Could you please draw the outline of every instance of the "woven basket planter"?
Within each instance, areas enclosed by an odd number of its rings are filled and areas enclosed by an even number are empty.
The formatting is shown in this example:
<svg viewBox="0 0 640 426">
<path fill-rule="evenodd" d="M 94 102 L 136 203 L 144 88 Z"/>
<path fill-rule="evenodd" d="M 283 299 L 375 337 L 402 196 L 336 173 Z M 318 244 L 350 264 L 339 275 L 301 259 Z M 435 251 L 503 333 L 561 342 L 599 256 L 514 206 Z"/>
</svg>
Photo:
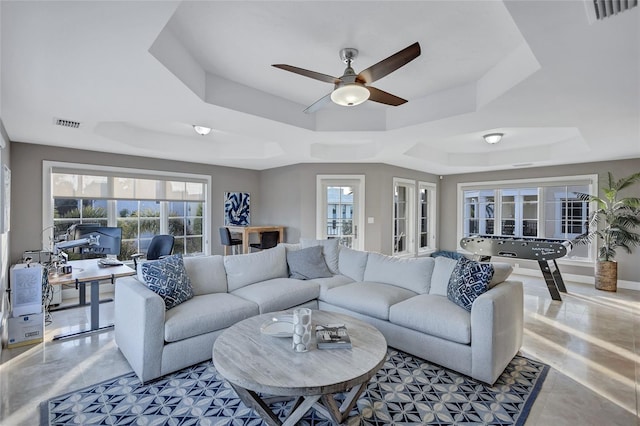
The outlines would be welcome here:
<svg viewBox="0 0 640 426">
<path fill-rule="evenodd" d="M 617 291 L 617 262 L 613 261 L 597 261 L 595 269 L 595 288 L 599 290 L 610 291 L 614 292 Z"/>
</svg>

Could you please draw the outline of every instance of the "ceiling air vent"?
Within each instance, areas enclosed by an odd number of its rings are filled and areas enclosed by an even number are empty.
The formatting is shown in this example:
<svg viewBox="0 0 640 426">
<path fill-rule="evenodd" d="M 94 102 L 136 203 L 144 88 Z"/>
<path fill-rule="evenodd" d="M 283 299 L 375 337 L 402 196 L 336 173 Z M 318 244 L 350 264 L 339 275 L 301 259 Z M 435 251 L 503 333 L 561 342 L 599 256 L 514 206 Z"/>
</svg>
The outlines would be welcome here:
<svg viewBox="0 0 640 426">
<path fill-rule="evenodd" d="M 638 0 L 593 0 L 595 10 L 596 18 L 599 20 L 618 14 L 638 5 Z"/>
<path fill-rule="evenodd" d="M 72 128 L 79 128 L 81 123 L 80 122 L 62 119 L 55 119 L 55 124 L 59 126 L 67 127 Z"/>
</svg>

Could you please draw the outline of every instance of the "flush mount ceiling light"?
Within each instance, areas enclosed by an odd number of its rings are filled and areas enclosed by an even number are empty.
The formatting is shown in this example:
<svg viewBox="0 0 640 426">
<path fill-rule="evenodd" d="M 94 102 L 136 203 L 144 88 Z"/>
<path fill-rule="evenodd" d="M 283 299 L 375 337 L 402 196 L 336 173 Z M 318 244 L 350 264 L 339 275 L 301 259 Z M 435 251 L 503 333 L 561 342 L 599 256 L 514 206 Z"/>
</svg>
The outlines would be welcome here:
<svg viewBox="0 0 640 426">
<path fill-rule="evenodd" d="M 208 135 L 211 131 L 212 129 L 208 127 L 196 125 L 193 125 L 195 132 L 202 136 Z"/>
<path fill-rule="evenodd" d="M 338 105 L 347 106 L 354 106 L 362 103 L 369 99 L 370 93 L 368 89 L 359 83 L 352 83 L 350 84 L 345 84 L 334 90 L 331 94 L 331 100 Z"/>
<path fill-rule="evenodd" d="M 491 133 L 483 136 L 484 140 L 488 143 L 491 144 L 495 144 L 499 142 L 501 142 L 500 141 L 504 135 L 503 133 Z"/>
</svg>

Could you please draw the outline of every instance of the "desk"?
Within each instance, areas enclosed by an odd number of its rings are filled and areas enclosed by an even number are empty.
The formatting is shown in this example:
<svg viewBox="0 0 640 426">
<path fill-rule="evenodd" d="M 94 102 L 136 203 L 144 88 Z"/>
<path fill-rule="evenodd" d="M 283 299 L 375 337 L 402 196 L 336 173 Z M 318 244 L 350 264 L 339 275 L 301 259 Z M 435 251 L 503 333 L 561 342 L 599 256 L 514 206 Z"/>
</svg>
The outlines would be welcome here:
<svg viewBox="0 0 640 426">
<path fill-rule="evenodd" d="M 79 306 L 86 306 L 86 284 L 91 283 L 91 328 L 80 332 L 64 335 L 54 336 L 53 340 L 75 337 L 79 335 L 96 332 L 102 330 L 114 328 L 112 324 L 104 327 L 99 327 L 99 285 L 100 281 L 109 280 L 113 283 L 116 278 L 131 275 L 135 275 L 135 271 L 131 268 L 125 265 L 110 267 L 99 267 L 96 259 L 69 261 L 67 265 L 72 266 L 72 273 L 57 276 L 49 275 L 49 281 L 50 285 L 55 285 L 76 284 L 79 290 Z"/>
<path fill-rule="evenodd" d="M 242 235 L 243 247 L 243 253 L 249 253 L 249 234 L 254 233 L 258 233 L 268 231 L 279 231 L 279 243 L 282 243 L 284 240 L 284 226 L 228 226 L 227 228 L 233 233 L 239 233 Z"/>
</svg>

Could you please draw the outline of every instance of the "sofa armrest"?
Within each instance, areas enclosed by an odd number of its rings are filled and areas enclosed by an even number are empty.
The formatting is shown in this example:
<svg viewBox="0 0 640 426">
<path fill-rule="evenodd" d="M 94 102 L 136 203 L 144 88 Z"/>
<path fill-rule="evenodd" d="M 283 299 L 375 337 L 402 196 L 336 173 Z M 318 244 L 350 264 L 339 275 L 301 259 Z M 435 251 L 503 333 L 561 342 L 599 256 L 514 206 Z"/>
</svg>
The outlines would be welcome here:
<svg viewBox="0 0 640 426">
<path fill-rule="evenodd" d="M 124 277 L 116 280 L 114 312 L 115 318 L 115 342 L 143 384 L 147 380 L 160 376 L 162 355 L 164 340 L 165 304 L 161 297 L 149 289 L 134 277 Z"/>
<path fill-rule="evenodd" d="M 489 384 L 493 384 L 516 354 L 522 345 L 523 327 L 523 284 L 518 281 L 504 281 L 477 298 L 472 305 L 471 316 L 472 375 Z"/>
</svg>

